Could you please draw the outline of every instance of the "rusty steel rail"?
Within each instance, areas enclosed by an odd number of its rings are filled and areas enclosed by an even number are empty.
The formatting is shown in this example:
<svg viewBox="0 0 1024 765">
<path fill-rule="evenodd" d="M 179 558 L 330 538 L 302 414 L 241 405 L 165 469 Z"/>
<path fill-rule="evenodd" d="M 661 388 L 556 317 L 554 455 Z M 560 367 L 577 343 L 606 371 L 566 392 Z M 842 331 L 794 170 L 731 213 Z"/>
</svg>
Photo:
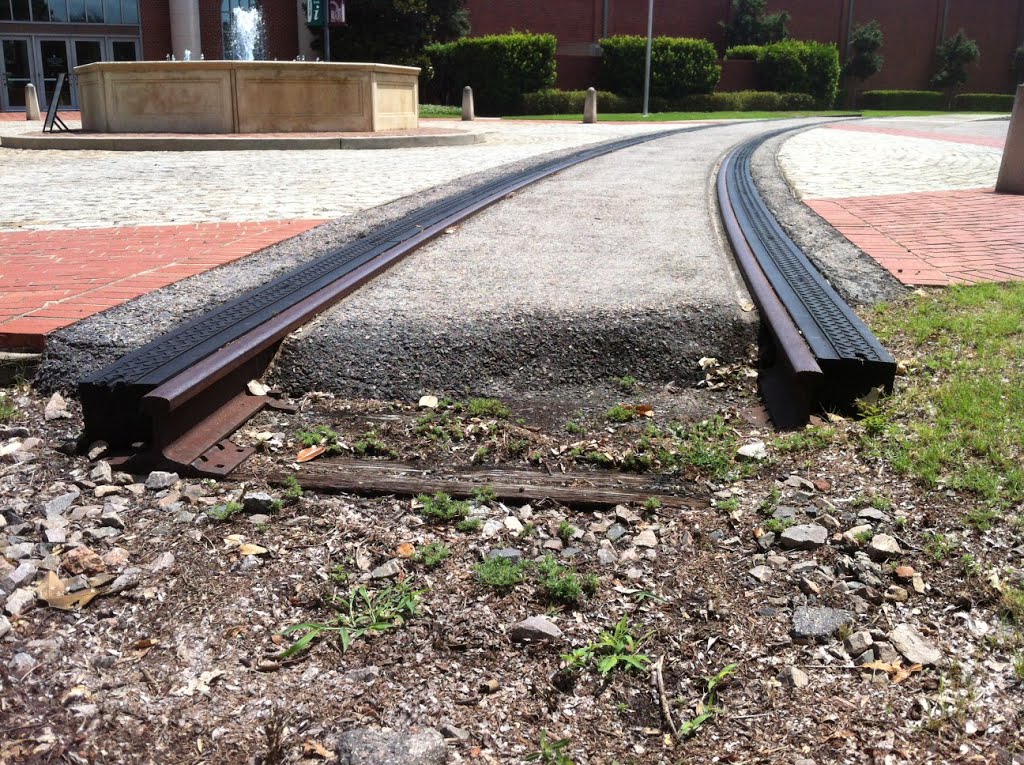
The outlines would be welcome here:
<svg viewBox="0 0 1024 765">
<path fill-rule="evenodd" d="M 265 406 L 288 407 L 270 397 L 250 395 L 246 383 L 263 375 L 286 336 L 419 247 L 461 221 L 526 186 L 589 159 L 671 135 L 716 127 L 704 125 L 664 131 L 608 142 L 517 171 L 425 207 L 350 244 L 319 257 L 176 328 L 82 380 L 79 385 L 85 421 L 82 443 L 103 440 L 120 452 L 120 465 L 140 469 L 162 467 L 193 475 L 225 476 L 254 451 L 235 444 L 226 437 Z"/>
<path fill-rule="evenodd" d="M 765 347 L 770 365 L 759 374 L 763 399 L 777 428 L 802 427 L 816 408 L 848 410 L 856 400 L 877 386 L 891 393 L 896 369 L 895 360 L 782 229 L 757 191 L 750 169 L 752 154 L 762 143 L 793 129 L 786 129 L 762 135 L 739 146 L 722 163 L 717 180 L 718 201 L 724 225 L 746 283 L 761 314 L 763 330 L 772 342 Z"/>
</svg>

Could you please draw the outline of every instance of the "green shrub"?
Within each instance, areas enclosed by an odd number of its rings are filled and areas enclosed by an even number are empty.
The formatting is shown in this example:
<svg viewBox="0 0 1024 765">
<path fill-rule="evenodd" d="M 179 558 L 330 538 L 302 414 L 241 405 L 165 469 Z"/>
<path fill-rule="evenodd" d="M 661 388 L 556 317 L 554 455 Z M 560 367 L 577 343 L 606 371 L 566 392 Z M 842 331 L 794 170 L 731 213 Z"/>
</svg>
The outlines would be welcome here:
<svg viewBox="0 0 1024 765">
<path fill-rule="evenodd" d="M 877 52 L 884 44 L 884 36 L 880 25 L 875 19 L 855 28 L 852 33 L 849 45 L 852 52 L 843 67 L 842 72 L 844 76 L 852 77 L 862 81 L 880 71 L 884 63 L 884 57 Z"/>
<path fill-rule="evenodd" d="M 945 108 L 945 100 L 943 94 L 937 91 L 891 90 L 872 90 L 863 92 L 860 96 L 860 107 L 867 109 L 898 110 L 941 110 Z"/>
<path fill-rule="evenodd" d="M 453 42 L 427 46 L 424 51 L 430 61 L 423 89 L 443 103 L 461 103 L 462 89 L 467 85 L 473 87 L 475 111 L 484 115 L 497 115 L 515 113 L 521 108 L 521 95 L 551 87 L 554 83 L 556 74 L 555 53 L 558 40 L 551 34 L 512 33 L 460 39 Z"/>
<path fill-rule="evenodd" d="M 650 100 L 650 110 L 654 112 L 780 111 L 812 110 L 816 103 L 813 96 L 802 93 L 779 93 L 759 91 L 736 91 L 694 95 L 676 99 L 654 98 Z M 523 115 L 556 114 L 582 114 L 585 91 L 562 91 L 551 89 L 523 95 Z M 598 91 L 598 114 L 603 114 L 639 112 L 642 106 L 640 98 L 619 96 L 606 91 Z"/>
<path fill-rule="evenodd" d="M 728 21 L 719 22 L 722 28 L 726 45 L 732 47 L 749 44 L 763 45 L 783 40 L 789 37 L 787 26 L 790 16 L 789 12 L 784 10 L 771 14 L 767 13 L 767 0 L 732 0 L 731 9 Z"/>
<path fill-rule="evenodd" d="M 651 82 L 650 95 L 656 97 L 676 98 L 692 94 L 712 92 L 720 79 L 721 69 L 717 64 L 717 54 L 714 47 L 709 41 L 686 38 L 656 37 L 652 44 Z M 602 57 L 598 80 L 601 88 L 621 95 L 637 97 L 643 93 L 646 50 L 646 37 L 624 35 L 601 39 Z"/>
<path fill-rule="evenodd" d="M 963 29 L 960 29 L 957 34 L 941 42 L 936 50 L 937 69 L 931 80 L 932 86 L 945 89 L 948 96 L 967 81 L 968 77 L 967 66 L 977 60 L 980 56 L 980 50 L 975 41 L 967 37 Z"/>
<path fill-rule="evenodd" d="M 750 44 L 738 45 L 728 48 L 725 52 L 724 58 L 730 60 L 756 60 L 763 46 Z"/>
<path fill-rule="evenodd" d="M 1014 94 L 972 93 L 957 95 L 954 99 L 952 108 L 956 111 L 979 112 L 1003 112 L 1008 113 L 1012 111 L 1014 100 Z"/>
<path fill-rule="evenodd" d="M 811 41 L 788 40 L 762 47 L 757 59 L 757 72 L 760 83 L 766 90 L 787 93 L 805 93 L 813 96 L 818 106 L 827 108 L 832 106 L 838 92 L 840 69 L 837 47 L 833 44 L 824 44 Z"/>
</svg>

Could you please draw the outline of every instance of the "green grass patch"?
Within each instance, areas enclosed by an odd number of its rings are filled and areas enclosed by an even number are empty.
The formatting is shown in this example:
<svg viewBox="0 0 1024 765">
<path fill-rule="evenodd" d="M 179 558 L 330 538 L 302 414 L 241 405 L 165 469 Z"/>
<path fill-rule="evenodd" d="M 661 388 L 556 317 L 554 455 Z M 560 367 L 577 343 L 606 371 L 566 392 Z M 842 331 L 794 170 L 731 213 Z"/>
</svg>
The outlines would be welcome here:
<svg viewBox="0 0 1024 765">
<path fill-rule="evenodd" d="M 878 306 L 871 322 L 883 342 L 912 341 L 919 354 L 919 368 L 897 395 L 884 400 L 869 411 L 863 422 L 862 446 L 869 455 L 887 460 L 897 472 L 912 476 L 929 488 L 950 488 L 972 494 L 990 509 L 999 511 L 1024 500 L 1024 386 L 1018 384 L 1024 373 L 1024 284 L 988 284 L 965 287 L 956 286 L 915 298 L 897 306 Z"/>
<path fill-rule="evenodd" d="M 417 498 L 421 504 L 420 513 L 429 521 L 437 523 L 448 523 L 465 519 L 469 512 L 469 502 L 455 500 L 442 491 L 432 495 L 421 494 Z"/>
<path fill-rule="evenodd" d="M 470 400 L 467 405 L 467 414 L 472 417 L 483 418 L 488 417 L 502 419 L 507 419 L 511 414 L 511 410 L 504 403 L 499 400 L 491 398 L 476 398 Z"/>
<path fill-rule="evenodd" d="M 422 118 L 461 118 L 461 107 L 431 104 L 419 104 L 419 116 Z"/>
<path fill-rule="evenodd" d="M 433 569 L 440 565 L 451 556 L 451 551 L 449 547 L 443 543 L 439 542 L 432 542 L 420 548 L 416 555 L 415 560 L 423 565 L 426 569 Z"/>
<path fill-rule="evenodd" d="M 769 120 L 808 117 L 828 117 L 861 116 L 867 118 L 931 116 L 949 113 L 942 111 L 914 110 L 874 110 L 852 111 L 845 110 L 769 111 L 676 112 L 652 113 L 645 118 L 641 113 L 600 113 L 600 102 L 598 122 L 633 121 L 647 122 L 678 121 L 749 120 Z M 510 116 L 503 119 L 525 120 L 581 121 L 583 114 L 551 114 L 545 115 Z"/>
<path fill-rule="evenodd" d="M 605 414 L 605 419 L 610 422 L 615 423 L 623 423 L 631 421 L 638 416 L 634 409 L 622 405 L 616 404 L 607 410 Z"/>
<path fill-rule="evenodd" d="M 596 642 L 577 649 L 562 657 L 570 668 L 585 668 L 594 664 L 603 677 L 617 670 L 623 671 L 646 672 L 652 661 L 650 657 L 637 651 L 652 633 L 638 637 L 634 635 L 624 615 L 613 630 L 602 632 Z"/>
<path fill-rule="evenodd" d="M 19 413 L 18 409 L 6 394 L 0 393 L 0 423 L 7 423 L 12 421 Z"/>
<path fill-rule="evenodd" d="M 507 590 L 523 581 L 524 564 L 504 557 L 491 557 L 474 567 L 478 581 L 483 584 L 499 590 Z"/>
<path fill-rule="evenodd" d="M 782 453 L 808 451 L 824 449 L 832 443 L 836 434 L 834 428 L 827 426 L 819 426 L 809 425 L 803 430 L 784 435 L 776 439 L 772 445 L 775 450 Z"/>
</svg>

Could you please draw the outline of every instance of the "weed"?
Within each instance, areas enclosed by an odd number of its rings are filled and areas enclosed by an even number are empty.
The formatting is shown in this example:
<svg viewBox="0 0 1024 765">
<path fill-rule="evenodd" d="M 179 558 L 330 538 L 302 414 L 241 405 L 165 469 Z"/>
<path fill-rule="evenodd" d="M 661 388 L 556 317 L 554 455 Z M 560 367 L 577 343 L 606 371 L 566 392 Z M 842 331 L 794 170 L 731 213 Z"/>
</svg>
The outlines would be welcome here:
<svg viewBox="0 0 1024 765">
<path fill-rule="evenodd" d="M 491 452 L 490 446 L 486 445 L 482 445 L 476 449 L 471 458 L 471 462 L 476 463 L 482 462 L 488 457 Z"/>
<path fill-rule="evenodd" d="M 590 463 L 602 467 L 612 467 L 615 463 L 614 459 L 606 453 L 597 451 L 590 451 L 585 456 L 585 460 Z"/>
<path fill-rule="evenodd" d="M 543 460 L 543 453 L 539 451 L 533 451 L 529 453 L 527 458 L 530 463 L 539 465 Z"/>
<path fill-rule="evenodd" d="M 525 538 L 529 538 L 533 537 L 536 533 L 536 525 L 531 522 L 526 522 L 523 526 L 522 536 Z"/>
<path fill-rule="evenodd" d="M 0 394 L 0 423 L 6 423 L 14 420 L 15 417 L 19 414 L 19 410 L 13 403 L 6 394 Z"/>
<path fill-rule="evenodd" d="M 763 525 L 765 530 L 773 533 L 780 534 L 795 523 L 790 519 L 768 518 Z"/>
<path fill-rule="evenodd" d="M 336 584 L 340 584 L 348 581 L 349 575 L 343 564 L 339 564 L 332 567 L 328 574 L 329 579 Z"/>
<path fill-rule="evenodd" d="M 679 736 L 683 739 L 692 737 L 703 724 L 717 715 L 721 710 L 718 704 L 717 690 L 727 678 L 735 672 L 738 665 L 734 663 L 726 666 L 714 676 L 706 678 L 704 695 L 698 708 L 700 712 L 693 718 L 683 721 L 679 728 Z"/>
<path fill-rule="evenodd" d="M 229 502 L 225 504 L 213 507 L 206 512 L 207 516 L 217 521 L 225 522 L 229 520 L 235 515 L 243 511 L 243 505 L 238 502 Z"/>
<path fill-rule="evenodd" d="M 731 513 L 740 509 L 740 500 L 736 497 L 730 497 L 730 498 L 716 501 L 716 506 L 727 513 Z"/>
<path fill-rule="evenodd" d="M 479 418 L 490 417 L 500 419 L 506 419 L 511 415 L 511 411 L 504 403 L 497 399 L 489 398 L 474 398 L 469 401 L 467 407 L 467 412 L 469 416 Z"/>
<path fill-rule="evenodd" d="M 977 575 L 981 573 L 981 565 L 972 554 L 964 554 L 961 558 L 961 565 L 965 575 L 969 578 Z"/>
<path fill-rule="evenodd" d="M 290 475 L 284 481 L 285 490 L 284 495 L 286 500 L 293 502 L 296 502 L 302 498 L 304 492 L 299 482 L 294 476 Z"/>
<path fill-rule="evenodd" d="M 576 605 L 581 599 L 585 589 L 596 591 L 597 581 L 595 576 L 591 581 L 586 581 L 577 574 L 573 569 L 560 565 L 553 556 L 547 555 L 537 564 L 538 584 L 541 593 L 545 600 L 571 606 Z"/>
<path fill-rule="evenodd" d="M 543 765 L 574 765 L 574 761 L 567 756 L 564 751 L 570 742 L 567 737 L 553 742 L 548 739 L 546 730 L 542 730 L 539 744 L 540 750 L 525 757 L 527 762 L 537 762 Z"/>
<path fill-rule="evenodd" d="M 870 498 L 870 506 L 875 509 L 884 512 L 890 511 L 893 507 L 892 501 L 883 495 L 875 494 Z"/>
<path fill-rule="evenodd" d="M 297 441 L 305 447 L 311 447 L 319 445 L 323 445 L 327 447 L 329 453 L 337 453 L 341 451 L 339 445 L 340 437 L 338 433 L 326 425 L 319 425 L 308 431 L 298 431 L 295 436 Z"/>
<path fill-rule="evenodd" d="M 497 501 L 498 497 L 493 487 L 486 485 L 474 489 L 472 495 L 475 502 L 481 505 L 488 505 Z"/>
<path fill-rule="evenodd" d="M 925 534 L 923 550 L 937 562 L 943 561 L 952 551 L 956 549 L 957 544 L 943 534 L 935 532 L 928 532 Z"/>
<path fill-rule="evenodd" d="M 905 530 L 908 524 L 908 520 L 906 516 L 901 515 L 896 517 L 894 520 L 895 527 L 899 530 Z"/>
<path fill-rule="evenodd" d="M 862 545 L 870 542 L 873 538 L 874 534 L 873 530 L 868 529 L 857 533 L 854 537 L 857 542 Z"/>
<path fill-rule="evenodd" d="M 275 705 L 266 721 L 262 726 L 262 731 L 266 744 L 266 753 L 260 759 L 263 765 L 280 765 L 286 761 L 288 750 L 291 744 L 292 735 L 289 729 L 290 715 L 282 708 Z"/>
<path fill-rule="evenodd" d="M 788 434 L 775 439 L 772 445 L 775 450 L 782 453 L 818 450 L 824 449 L 834 441 L 836 433 L 834 428 L 826 426 L 817 426 L 809 425 L 804 430 Z"/>
<path fill-rule="evenodd" d="M 1000 601 L 1000 609 L 1003 615 L 1019 627 L 1024 627 L 1024 589 L 1020 589 L 1012 586 L 1006 585 L 1002 591 Z"/>
<path fill-rule="evenodd" d="M 574 536 L 577 530 L 576 527 L 567 521 L 564 520 L 560 522 L 557 532 L 558 537 L 566 542 Z"/>
<path fill-rule="evenodd" d="M 631 375 L 627 375 L 615 379 L 614 382 L 619 388 L 625 392 L 632 392 L 637 386 L 638 382 L 637 378 Z"/>
<path fill-rule="evenodd" d="M 729 428 L 722 417 L 716 416 L 705 420 L 687 425 L 673 425 L 670 429 L 675 441 L 674 446 L 677 451 L 675 463 L 682 466 L 692 466 L 717 481 L 726 480 L 734 470 L 733 459 L 737 446 L 737 437 Z"/>
<path fill-rule="evenodd" d="M 438 566 L 451 556 L 451 551 L 449 547 L 443 543 L 439 542 L 433 542 L 424 546 L 417 552 L 415 560 L 423 565 L 428 569 L 432 569 Z"/>
<path fill-rule="evenodd" d="M 773 486 L 769 493 L 758 505 L 758 511 L 765 515 L 773 513 L 778 506 L 781 496 L 781 492 L 778 486 Z"/>
<path fill-rule="evenodd" d="M 633 409 L 617 404 L 608 409 L 605 415 L 605 419 L 610 422 L 617 423 L 624 423 L 632 421 L 637 415 Z"/>
<path fill-rule="evenodd" d="M 377 431 L 371 430 L 364 434 L 353 446 L 353 451 L 357 456 L 364 457 L 374 457 L 372 456 L 394 458 L 399 454 L 381 440 Z"/>
<path fill-rule="evenodd" d="M 1019 682 L 1024 682 L 1024 654 L 1018 653 L 1012 657 L 1012 665 L 1014 674 Z"/>
<path fill-rule="evenodd" d="M 438 523 L 445 523 L 465 519 L 469 512 L 469 506 L 467 502 L 452 499 L 449 495 L 443 492 L 438 492 L 432 496 L 424 494 L 419 495 L 417 499 L 421 504 L 420 512 L 427 520 Z"/>
<path fill-rule="evenodd" d="M 564 425 L 565 432 L 576 435 L 586 433 L 586 428 L 576 420 L 570 420 Z"/>
<path fill-rule="evenodd" d="M 471 533 L 480 530 L 483 524 L 482 520 L 478 518 L 465 518 L 456 525 L 457 530 L 464 533 Z"/>
<path fill-rule="evenodd" d="M 984 507 L 980 506 L 972 509 L 963 516 L 963 521 L 965 525 L 982 532 L 990 530 L 994 525 L 994 523 L 1002 518 L 1002 513 L 999 511 L 990 507 Z"/>
<path fill-rule="evenodd" d="M 613 631 L 603 631 L 596 642 L 575 650 L 562 656 L 570 668 L 584 668 L 596 663 L 596 669 L 604 677 L 617 669 L 640 672 L 646 671 L 651 663 L 650 656 L 636 652 L 651 633 L 638 638 L 634 636 L 624 616 L 617 624 Z"/>
<path fill-rule="evenodd" d="M 657 497 L 649 497 L 644 501 L 643 506 L 644 509 L 649 512 L 654 512 L 662 508 L 663 504 L 661 499 Z"/>
<path fill-rule="evenodd" d="M 507 442 L 507 449 L 510 455 L 517 456 L 524 454 L 528 450 L 530 443 L 527 439 L 512 439 Z"/>
<path fill-rule="evenodd" d="M 412 589 L 411 578 L 377 591 L 369 591 L 366 586 L 358 587 L 343 598 L 335 598 L 332 606 L 337 612 L 328 622 L 306 622 L 290 626 L 282 631 L 282 635 L 301 634 L 296 642 L 280 654 L 278 658 L 289 658 L 305 651 L 318 639 L 325 634 L 337 635 L 342 653 L 346 652 L 353 641 L 369 634 L 402 627 L 408 620 L 417 616 L 419 612 L 419 597 L 423 591 Z"/>
<path fill-rule="evenodd" d="M 497 589 L 508 589 L 522 582 L 524 566 L 522 563 L 502 557 L 491 557 L 474 567 L 478 582 Z"/>
</svg>

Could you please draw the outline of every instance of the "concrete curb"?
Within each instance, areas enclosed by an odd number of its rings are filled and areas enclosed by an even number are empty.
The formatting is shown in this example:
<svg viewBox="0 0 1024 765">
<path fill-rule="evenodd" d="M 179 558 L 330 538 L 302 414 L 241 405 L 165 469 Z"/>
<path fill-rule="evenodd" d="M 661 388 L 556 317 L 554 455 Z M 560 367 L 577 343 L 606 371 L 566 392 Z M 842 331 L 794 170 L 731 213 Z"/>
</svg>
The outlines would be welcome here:
<svg viewBox="0 0 1024 765">
<path fill-rule="evenodd" d="M 57 135 L 16 135 L 0 137 L 0 147 L 14 149 L 43 150 L 156 151 L 222 151 L 245 150 L 354 150 L 462 146 L 485 142 L 487 133 L 454 132 L 448 135 L 350 137 L 331 136 L 327 137 L 257 137 L 231 138 L 219 136 L 201 138 L 168 136 L 136 137 L 109 135 L 90 137 L 63 134 Z"/>
</svg>

